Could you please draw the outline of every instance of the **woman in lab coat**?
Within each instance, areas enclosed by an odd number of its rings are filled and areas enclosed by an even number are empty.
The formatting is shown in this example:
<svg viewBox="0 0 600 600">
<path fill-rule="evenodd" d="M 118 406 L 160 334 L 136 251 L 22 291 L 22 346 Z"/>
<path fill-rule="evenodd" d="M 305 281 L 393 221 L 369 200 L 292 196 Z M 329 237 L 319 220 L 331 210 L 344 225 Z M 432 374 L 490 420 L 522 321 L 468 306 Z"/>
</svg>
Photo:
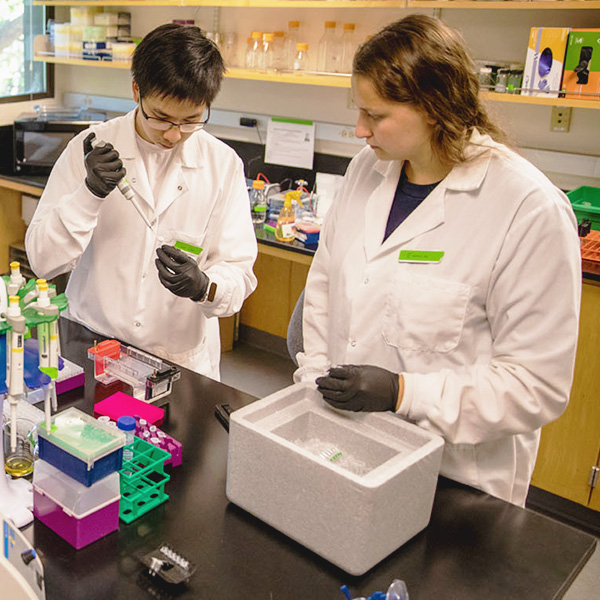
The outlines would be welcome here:
<svg viewBox="0 0 600 600">
<path fill-rule="evenodd" d="M 218 380 L 220 348 L 218 317 L 235 314 L 257 283 L 252 268 L 258 250 L 250 216 L 242 162 L 232 149 L 203 130 L 223 76 L 224 66 L 218 48 L 195 27 L 167 24 L 150 32 L 136 49 L 132 65 L 134 99 L 138 105 L 131 113 L 92 127 L 96 139 L 107 143 L 94 148 L 89 130 L 74 138 L 56 163 L 25 239 L 30 264 L 38 276 L 49 278 L 72 270 L 67 289 L 71 318 L 104 335 L 116 338 Z M 125 173 L 148 225 L 115 186 Z"/>
<path fill-rule="evenodd" d="M 357 411 L 390 410 L 446 438 L 441 474 L 519 505 L 524 504 L 543 425 L 557 418 L 568 405 L 577 341 L 581 272 L 577 226 L 568 199 L 536 168 L 500 142 L 503 136 L 488 118 L 478 96 L 479 88 L 473 65 L 458 34 L 438 20 L 414 14 L 385 28 L 359 48 L 354 60 L 352 89 L 359 112 L 355 135 L 368 143 L 350 163 L 341 191 L 328 215 L 308 278 L 304 308 L 304 352 L 299 354 L 296 381 L 315 381 L 325 400 L 336 408 Z"/>
</svg>

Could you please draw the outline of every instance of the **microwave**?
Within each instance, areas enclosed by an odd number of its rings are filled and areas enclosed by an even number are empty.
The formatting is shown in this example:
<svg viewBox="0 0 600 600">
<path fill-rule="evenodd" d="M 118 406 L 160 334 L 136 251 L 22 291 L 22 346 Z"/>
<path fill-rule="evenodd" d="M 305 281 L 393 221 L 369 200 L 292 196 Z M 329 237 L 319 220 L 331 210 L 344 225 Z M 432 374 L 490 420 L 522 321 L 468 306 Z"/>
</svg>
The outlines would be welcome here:
<svg viewBox="0 0 600 600">
<path fill-rule="evenodd" d="M 15 174 L 34 174 L 47 175 L 71 139 L 87 128 L 104 120 L 104 118 L 85 120 L 65 117 L 60 115 L 37 116 L 17 118 L 13 124 L 13 138 L 14 170 Z M 101 115 L 96 112 L 95 117 Z"/>
</svg>

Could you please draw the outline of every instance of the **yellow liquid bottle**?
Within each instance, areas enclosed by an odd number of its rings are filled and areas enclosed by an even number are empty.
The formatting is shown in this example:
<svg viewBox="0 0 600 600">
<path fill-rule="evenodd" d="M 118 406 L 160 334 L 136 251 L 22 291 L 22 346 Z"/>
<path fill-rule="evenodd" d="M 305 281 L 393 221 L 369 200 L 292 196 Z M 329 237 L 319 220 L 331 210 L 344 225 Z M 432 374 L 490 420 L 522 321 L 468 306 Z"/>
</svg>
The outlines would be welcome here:
<svg viewBox="0 0 600 600">
<path fill-rule="evenodd" d="M 296 192 L 287 192 L 284 202 L 284 205 L 279 214 L 275 231 L 275 236 L 278 241 L 287 242 L 292 242 L 295 238 L 295 213 L 292 207 L 292 200 Z"/>
</svg>

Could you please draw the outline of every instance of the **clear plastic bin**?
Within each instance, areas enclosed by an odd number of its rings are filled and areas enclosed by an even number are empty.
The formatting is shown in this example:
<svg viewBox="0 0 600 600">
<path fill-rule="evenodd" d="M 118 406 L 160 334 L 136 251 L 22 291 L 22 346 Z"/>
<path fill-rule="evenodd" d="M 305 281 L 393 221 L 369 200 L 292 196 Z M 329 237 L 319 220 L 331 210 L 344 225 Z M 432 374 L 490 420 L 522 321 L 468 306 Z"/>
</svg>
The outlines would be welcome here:
<svg viewBox="0 0 600 600">
<path fill-rule="evenodd" d="M 45 461 L 38 461 L 35 466 L 33 481 L 34 495 L 34 516 L 77 549 L 81 548 L 118 529 L 119 523 L 119 505 L 120 491 L 119 474 L 115 472 L 89 487 L 75 480 Z"/>
</svg>

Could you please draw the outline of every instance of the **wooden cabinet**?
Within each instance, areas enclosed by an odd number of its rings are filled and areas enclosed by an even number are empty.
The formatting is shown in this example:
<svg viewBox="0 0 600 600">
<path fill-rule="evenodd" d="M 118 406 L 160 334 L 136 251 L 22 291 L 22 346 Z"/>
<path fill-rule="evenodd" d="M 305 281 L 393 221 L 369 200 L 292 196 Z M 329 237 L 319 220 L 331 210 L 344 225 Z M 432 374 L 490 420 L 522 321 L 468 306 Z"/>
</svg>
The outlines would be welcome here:
<svg viewBox="0 0 600 600">
<path fill-rule="evenodd" d="M 589 484 L 592 467 L 600 467 L 600 318 L 600 285 L 593 282 L 583 282 L 579 339 L 574 379 L 569 406 L 561 417 L 543 428 L 540 449 L 532 480 L 532 485 L 595 510 L 600 510 L 600 482 L 593 489 Z"/>
<path fill-rule="evenodd" d="M 23 193 L 38 197 L 41 195 L 42 190 L 36 187 L 31 186 L 19 183 L 6 179 L 0 178 L 0 273 L 8 272 L 9 254 L 9 245 L 24 241 L 25 231 L 26 227 L 22 217 L 22 206 L 21 197 Z"/>
<path fill-rule="evenodd" d="M 245 301 L 240 314 L 240 323 L 253 328 L 286 339 L 288 324 L 297 300 L 305 285 L 306 279 L 312 260 L 311 256 L 259 243 L 259 252 L 254 268 L 254 272 L 258 280 L 257 288 L 249 298 Z"/>
</svg>

